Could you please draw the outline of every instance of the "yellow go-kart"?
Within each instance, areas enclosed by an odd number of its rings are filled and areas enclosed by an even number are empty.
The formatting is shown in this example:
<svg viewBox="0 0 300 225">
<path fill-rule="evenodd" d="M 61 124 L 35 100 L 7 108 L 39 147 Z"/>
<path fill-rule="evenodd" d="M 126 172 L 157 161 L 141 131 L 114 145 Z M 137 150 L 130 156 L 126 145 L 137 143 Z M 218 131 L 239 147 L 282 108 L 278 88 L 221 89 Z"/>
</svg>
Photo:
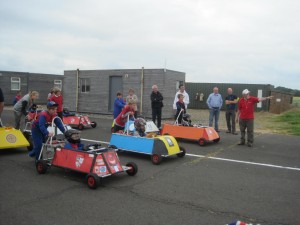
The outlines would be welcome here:
<svg viewBox="0 0 300 225">
<path fill-rule="evenodd" d="M 0 127 L 0 150 L 3 149 L 18 148 L 31 146 L 27 140 L 24 136 L 21 131 L 16 129 L 12 127 Z M 1 124 L 2 124 L 0 119 L 0 126 Z"/>
</svg>

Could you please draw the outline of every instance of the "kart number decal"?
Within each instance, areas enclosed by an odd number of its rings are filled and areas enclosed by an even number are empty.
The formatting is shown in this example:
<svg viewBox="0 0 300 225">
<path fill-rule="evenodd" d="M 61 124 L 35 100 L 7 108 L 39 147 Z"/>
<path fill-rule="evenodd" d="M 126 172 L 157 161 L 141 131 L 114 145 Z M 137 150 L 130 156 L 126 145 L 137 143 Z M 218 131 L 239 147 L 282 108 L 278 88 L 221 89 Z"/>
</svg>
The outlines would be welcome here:
<svg viewBox="0 0 300 225">
<path fill-rule="evenodd" d="M 115 171 L 118 172 L 119 172 L 119 169 L 117 165 L 115 165 L 114 168 Z"/>
<path fill-rule="evenodd" d="M 77 168 L 81 167 L 82 164 L 84 160 L 84 157 L 80 155 L 78 155 L 76 156 L 76 160 L 75 164 Z"/>
<path fill-rule="evenodd" d="M 100 173 L 106 173 L 106 166 L 100 166 Z"/>
<path fill-rule="evenodd" d="M 11 134 L 7 134 L 9 135 L 6 135 L 6 138 L 7 142 L 12 143 L 16 143 L 17 139 L 15 135 Z"/>
<path fill-rule="evenodd" d="M 173 146 L 174 146 L 174 144 L 172 140 L 168 137 L 165 137 L 165 139 L 168 143 L 170 147 Z"/>
</svg>

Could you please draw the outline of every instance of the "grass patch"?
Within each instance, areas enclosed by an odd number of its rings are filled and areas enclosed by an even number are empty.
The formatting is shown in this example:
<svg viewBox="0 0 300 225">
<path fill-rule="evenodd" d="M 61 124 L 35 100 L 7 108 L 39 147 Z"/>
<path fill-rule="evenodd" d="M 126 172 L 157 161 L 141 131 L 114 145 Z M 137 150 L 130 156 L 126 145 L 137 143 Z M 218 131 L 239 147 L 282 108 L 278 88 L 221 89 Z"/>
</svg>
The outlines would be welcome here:
<svg viewBox="0 0 300 225">
<path fill-rule="evenodd" d="M 270 118 L 268 122 L 271 124 L 272 124 L 272 129 L 275 130 L 280 131 L 278 132 L 283 133 L 290 134 L 300 136 L 300 108 L 294 108 L 280 115 Z"/>
<path fill-rule="evenodd" d="M 293 97 L 293 105 L 297 107 L 300 107 L 300 97 Z"/>
</svg>

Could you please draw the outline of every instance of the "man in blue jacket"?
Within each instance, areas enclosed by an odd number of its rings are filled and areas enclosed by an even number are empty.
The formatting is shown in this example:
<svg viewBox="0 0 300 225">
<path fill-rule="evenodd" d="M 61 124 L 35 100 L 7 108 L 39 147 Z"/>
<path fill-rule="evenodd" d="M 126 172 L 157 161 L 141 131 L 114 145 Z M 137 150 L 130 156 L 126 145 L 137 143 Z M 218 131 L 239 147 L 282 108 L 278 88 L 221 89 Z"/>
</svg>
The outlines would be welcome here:
<svg viewBox="0 0 300 225">
<path fill-rule="evenodd" d="M 213 93 L 210 94 L 206 102 L 208 106 L 210 114 L 209 117 L 209 126 L 212 127 L 213 123 L 213 119 L 215 119 L 215 130 L 220 133 L 218 124 L 220 111 L 221 107 L 222 107 L 223 101 L 221 94 L 218 93 L 218 87 L 214 87 L 213 89 Z"/>
</svg>

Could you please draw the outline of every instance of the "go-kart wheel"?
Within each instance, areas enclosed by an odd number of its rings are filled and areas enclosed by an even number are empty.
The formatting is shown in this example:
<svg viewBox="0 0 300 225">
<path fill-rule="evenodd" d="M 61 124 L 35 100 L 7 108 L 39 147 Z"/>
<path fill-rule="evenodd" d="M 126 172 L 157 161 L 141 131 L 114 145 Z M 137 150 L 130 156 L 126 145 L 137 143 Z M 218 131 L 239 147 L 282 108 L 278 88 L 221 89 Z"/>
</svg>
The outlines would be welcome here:
<svg viewBox="0 0 300 225">
<path fill-rule="evenodd" d="M 36 162 L 36 168 L 38 173 L 41 174 L 45 174 L 47 170 L 48 166 L 46 162 L 47 161 L 40 160 Z"/>
<path fill-rule="evenodd" d="M 78 127 L 79 130 L 83 130 L 84 129 L 84 125 L 83 124 L 79 124 Z"/>
<path fill-rule="evenodd" d="M 125 171 L 127 172 L 126 173 L 130 176 L 134 176 L 138 171 L 138 166 L 133 162 L 129 162 L 125 165 L 128 167 L 130 167 L 130 169 Z"/>
<path fill-rule="evenodd" d="M 176 155 L 179 157 L 184 157 L 186 153 L 186 152 L 185 148 L 180 146 L 181 147 L 179 147 L 181 152 Z"/>
<path fill-rule="evenodd" d="M 151 157 L 151 160 L 154 165 L 159 165 L 160 164 L 162 160 L 162 156 L 157 154 L 153 154 Z"/>
<path fill-rule="evenodd" d="M 200 138 L 198 142 L 200 146 L 205 146 L 206 144 L 206 140 L 204 138 Z"/>
<path fill-rule="evenodd" d="M 99 185 L 100 183 L 100 179 L 97 175 L 93 173 L 89 173 L 86 178 L 88 187 L 92 189 L 96 189 Z"/>
<path fill-rule="evenodd" d="M 92 122 L 91 125 L 92 128 L 96 128 L 97 124 L 96 122 Z"/>
<path fill-rule="evenodd" d="M 220 137 L 214 140 L 213 141 L 213 142 L 218 143 L 220 141 Z"/>
</svg>

